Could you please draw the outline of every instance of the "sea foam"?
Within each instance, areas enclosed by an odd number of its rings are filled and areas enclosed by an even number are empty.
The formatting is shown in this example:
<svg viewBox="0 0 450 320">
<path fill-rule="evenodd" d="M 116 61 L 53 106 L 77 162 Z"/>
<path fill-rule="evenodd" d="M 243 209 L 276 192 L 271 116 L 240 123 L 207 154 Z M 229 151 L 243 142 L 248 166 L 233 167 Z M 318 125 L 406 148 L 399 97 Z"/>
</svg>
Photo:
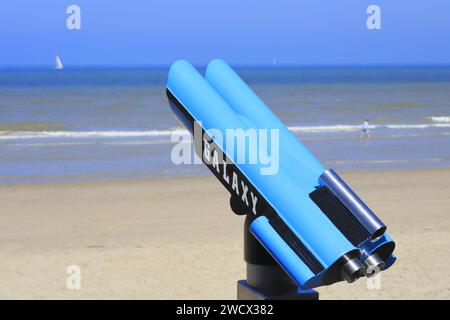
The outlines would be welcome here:
<svg viewBox="0 0 450 320">
<path fill-rule="evenodd" d="M 432 116 L 434 117 L 430 117 L 426 118 L 434 122 L 449 123 L 450 121 L 450 116 Z"/>
<path fill-rule="evenodd" d="M 189 135 L 188 130 L 180 128 L 172 128 L 174 129 L 160 130 L 124 131 L 0 131 L 0 140 L 21 140 L 44 139 L 107 139 L 146 138 L 158 137 L 170 139 L 171 135 Z M 298 133 L 321 133 L 344 132 L 356 132 L 361 131 L 361 125 L 337 124 L 335 125 L 299 126 L 289 126 L 288 128 L 291 132 Z M 370 125 L 369 129 L 373 130 L 378 128 L 397 129 L 416 129 L 439 128 L 450 128 L 450 123 L 443 121 L 439 123 L 405 124 L 390 124 Z"/>
</svg>

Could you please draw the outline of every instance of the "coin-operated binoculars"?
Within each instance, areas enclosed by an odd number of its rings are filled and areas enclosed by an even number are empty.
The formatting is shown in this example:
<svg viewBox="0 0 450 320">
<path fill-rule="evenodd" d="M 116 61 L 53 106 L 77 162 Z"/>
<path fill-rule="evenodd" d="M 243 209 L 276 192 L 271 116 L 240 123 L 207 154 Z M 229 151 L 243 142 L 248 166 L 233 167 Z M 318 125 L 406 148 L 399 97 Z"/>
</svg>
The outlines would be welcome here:
<svg viewBox="0 0 450 320">
<path fill-rule="evenodd" d="M 369 277 L 390 267 L 396 258 L 393 254 L 395 244 L 386 232 L 386 226 L 332 169 L 326 169 L 300 142 L 231 68 L 223 60 L 214 60 L 208 65 L 204 78 L 188 61 L 180 60 L 172 65 L 169 72 L 166 92 L 173 111 L 193 135 L 196 152 L 210 170 L 231 195 L 230 204 L 233 211 L 237 214 L 246 216 L 244 230 L 244 254 L 247 265 L 247 279 L 238 282 L 238 299 L 299 299 L 318 298 L 317 293 L 311 289 L 341 281 L 353 282 L 364 276 Z M 277 164 L 269 167 L 263 161 L 251 161 L 255 153 L 261 154 L 260 148 L 265 150 Z M 267 139 L 268 132 L 273 139 Z"/>
</svg>

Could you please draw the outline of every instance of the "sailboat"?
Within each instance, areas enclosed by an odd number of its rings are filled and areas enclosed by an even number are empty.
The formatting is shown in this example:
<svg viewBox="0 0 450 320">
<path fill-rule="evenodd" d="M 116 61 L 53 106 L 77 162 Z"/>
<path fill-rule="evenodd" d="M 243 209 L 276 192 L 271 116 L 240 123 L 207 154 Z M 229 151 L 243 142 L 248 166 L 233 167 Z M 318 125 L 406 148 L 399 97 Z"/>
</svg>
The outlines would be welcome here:
<svg viewBox="0 0 450 320">
<path fill-rule="evenodd" d="M 57 55 L 56 54 L 55 68 L 56 70 L 60 70 L 63 69 L 63 65 L 59 56 Z"/>
</svg>

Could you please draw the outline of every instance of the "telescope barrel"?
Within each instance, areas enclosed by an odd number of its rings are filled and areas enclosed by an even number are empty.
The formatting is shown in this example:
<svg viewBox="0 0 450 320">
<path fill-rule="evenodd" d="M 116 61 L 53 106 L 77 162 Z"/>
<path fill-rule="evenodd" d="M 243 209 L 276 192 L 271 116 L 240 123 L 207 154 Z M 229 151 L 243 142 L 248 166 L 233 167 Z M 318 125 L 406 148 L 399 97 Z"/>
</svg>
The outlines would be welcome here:
<svg viewBox="0 0 450 320">
<path fill-rule="evenodd" d="M 383 235 L 386 230 L 386 226 L 366 205 L 350 188 L 332 169 L 328 169 L 320 176 L 319 180 L 321 184 L 327 186 L 330 191 L 340 200 L 349 211 L 353 214 L 369 233 L 372 239 L 375 239 Z"/>
<path fill-rule="evenodd" d="M 205 78 L 211 85 L 237 114 L 251 121 L 254 125 L 255 129 L 275 129 L 279 130 L 279 138 L 280 162 L 283 166 L 296 181 L 307 189 L 311 186 L 318 183 L 317 178 L 325 169 L 322 165 L 300 141 L 295 136 L 238 75 L 223 60 L 215 59 L 209 63 L 205 72 Z"/>
</svg>

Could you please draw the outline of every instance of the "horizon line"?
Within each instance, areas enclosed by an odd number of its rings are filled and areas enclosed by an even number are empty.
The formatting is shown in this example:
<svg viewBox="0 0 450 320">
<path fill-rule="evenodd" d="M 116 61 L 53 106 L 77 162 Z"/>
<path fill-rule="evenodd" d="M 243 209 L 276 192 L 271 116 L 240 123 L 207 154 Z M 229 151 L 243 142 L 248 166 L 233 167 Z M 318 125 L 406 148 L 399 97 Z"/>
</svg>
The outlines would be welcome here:
<svg viewBox="0 0 450 320">
<path fill-rule="evenodd" d="M 427 67 L 450 67 L 450 63 L 333 63 L 289 64 L 241 64 L 238 63 L 234 64 L 230 64 L 232 67 L 240 69 L 266 69 L 309 68 L 331 68 L 350 67 L 354 68 L 387 67 L 410 67 L 414 68 Z M 172 64 L 65 64 L 64 69 L 74 70 L 77 69 L 147 69 L 160 70 L 169 68 Z M 43 69 L 54 69 L 54 64 L 40 64 L 18 65 L 13 64 L 11 65 L 0 65 L 0 70 L 13 70 L 36 69 L 42 70 Z M 193 63 L 194 66 L 198 68 L 206 68 L 208 64 L 199 64 Z"/>
</svg>

